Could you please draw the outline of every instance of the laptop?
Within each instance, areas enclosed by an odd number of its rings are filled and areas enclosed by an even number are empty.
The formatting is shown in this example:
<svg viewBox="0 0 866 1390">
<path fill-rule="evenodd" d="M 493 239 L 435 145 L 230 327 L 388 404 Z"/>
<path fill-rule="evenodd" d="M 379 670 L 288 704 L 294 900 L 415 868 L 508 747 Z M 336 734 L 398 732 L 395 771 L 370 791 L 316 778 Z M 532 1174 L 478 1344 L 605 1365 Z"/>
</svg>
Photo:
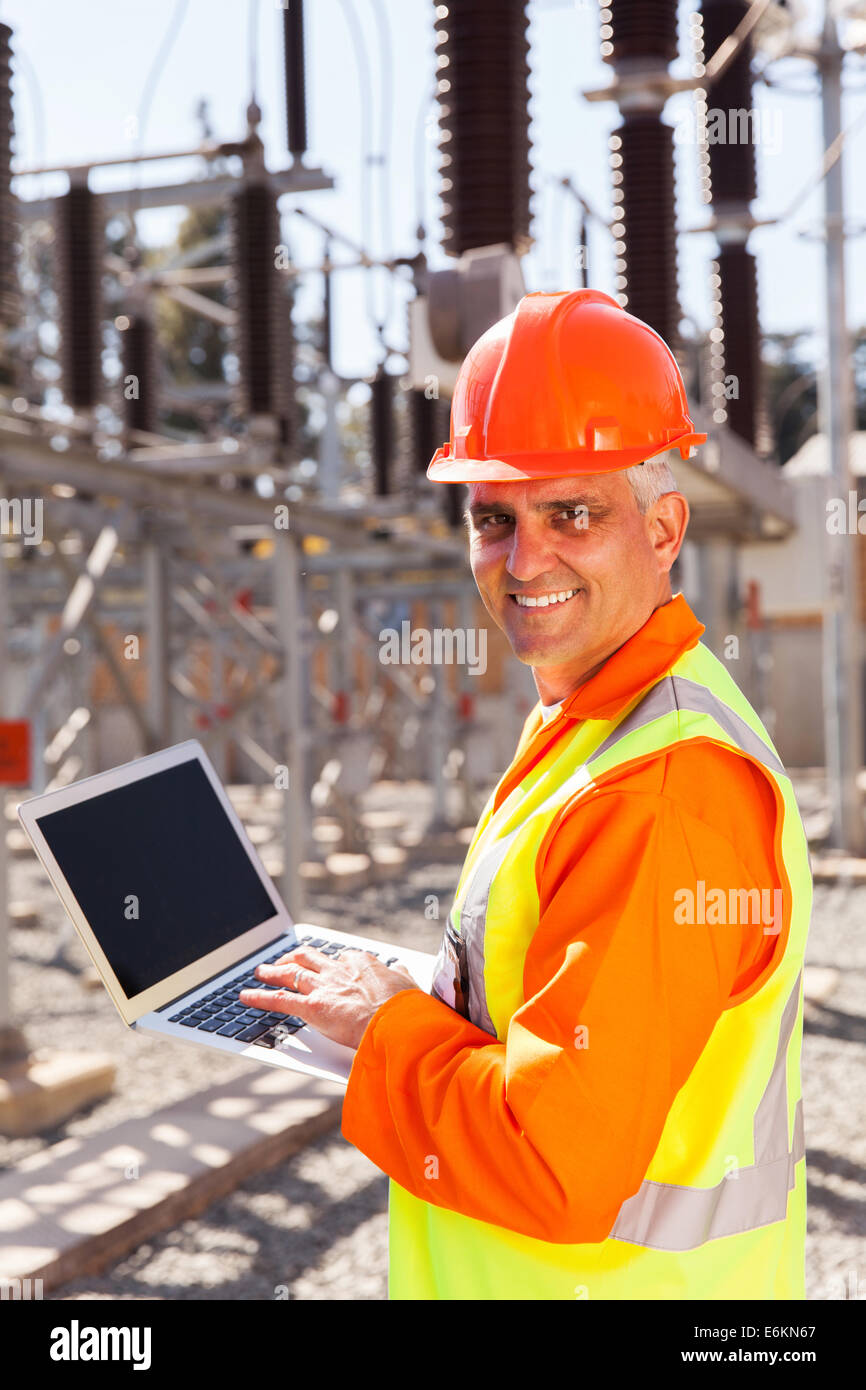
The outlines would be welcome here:
<svg viewBox="0 0 866 1390">
<path fill-rule="evenodd" d="M 250 841 L 201 743 L 189 740 L 19 803 L 17 815 L 124 1023 L 140 1031 L 218 1049 L 257 1061 L 347 1083 L 355 1051 L 327 1038 L 295 1016 L 246 1008 L 237 997 L 242 989 L 267 987 L 253 975 L 257 965 L 276 961 L 303 943 L 333 954 L 351 947 L 371 951 L 386 963 L 402 962 L 420 987 L 429 993 L 435 958 L 429 954 L 306 923 L 295 924 Z"/>
</svg>

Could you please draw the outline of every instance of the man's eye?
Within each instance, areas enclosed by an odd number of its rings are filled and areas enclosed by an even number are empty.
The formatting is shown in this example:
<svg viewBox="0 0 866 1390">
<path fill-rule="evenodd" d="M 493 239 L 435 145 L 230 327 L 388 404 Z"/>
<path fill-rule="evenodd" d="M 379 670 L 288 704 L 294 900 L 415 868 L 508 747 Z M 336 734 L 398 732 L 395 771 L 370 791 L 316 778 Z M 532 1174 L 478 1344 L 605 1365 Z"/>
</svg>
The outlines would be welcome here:
<svg viewBox="0 0 866 1390">
<path fill-rule="evenodd" d="M 581 504 L 571 508 L 565 508 L 556 514 L 556 516 L 569 522 L 577 529 L 583 529 L 589 526 L 589 510 L 587 506 Z"/>
<path fill-rule="evenodd" d="M 507 524 L 511 519 L 508 514 L 492 514 L 478 519 L 476 523 L 477 529 L 482 530 L 489 529 L 493 526 L 500 524 Z"/>
</svg>

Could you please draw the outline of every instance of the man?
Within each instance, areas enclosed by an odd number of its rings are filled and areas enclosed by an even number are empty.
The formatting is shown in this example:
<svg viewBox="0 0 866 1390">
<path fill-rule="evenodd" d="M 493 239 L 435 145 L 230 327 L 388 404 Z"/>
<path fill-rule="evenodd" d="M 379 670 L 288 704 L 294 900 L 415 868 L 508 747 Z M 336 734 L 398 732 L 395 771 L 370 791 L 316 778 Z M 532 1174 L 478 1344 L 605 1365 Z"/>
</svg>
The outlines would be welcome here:
<svg viewBox="0 0 866 1390">
<path fill-rule="evenodd" d="M 469 483 L 470 564 L 484 605 L 535 678 L 541 704 L 528 718 L 512 763 L 488 801 L 467 854 L 429 996 L 406 975 L 356 952 L 336 962 L 312 949 L 258 973 L 286 988 L 283 1007 L 357 1050 L 344 1104 L 342 1132 L 390 1175 L 390 1295 L 397 1298 L 804 1298 L 805 1168 L 799 1069 L 803 959 L 811 892 L 806 845 L 791 785 L 765 730 L 722 663 L 698 642 L 703 629 L 668 581 L 689 517 L 663 454 L 697 444 L 677 363 L 659 336 L 599 291 L 531 294 L 478 341 L 463 364 L 452 404 L 452 437 L 429 465 L 434 480 Z"/>
</svg>

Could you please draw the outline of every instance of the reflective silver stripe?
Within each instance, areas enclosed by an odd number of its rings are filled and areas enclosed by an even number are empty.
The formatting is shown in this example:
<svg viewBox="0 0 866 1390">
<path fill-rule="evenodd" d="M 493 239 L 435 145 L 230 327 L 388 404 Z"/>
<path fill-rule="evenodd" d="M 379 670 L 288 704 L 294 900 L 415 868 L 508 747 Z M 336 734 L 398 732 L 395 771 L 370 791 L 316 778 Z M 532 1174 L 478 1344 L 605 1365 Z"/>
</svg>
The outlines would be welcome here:
<svg viewBox="0 0 866 1390">
<path fill-rule="evenodd" d="M 651 688 L 630 713 L 618 725 L 589 758 L 589 764 L 608 751 L 627 735 L 657 719 L 683 710 L 710 715 L 729 736 L 735 744 L 778 775 L 787 776 L 785 769 L 771 748 L 752 730 L 750 726 L 705 686 L 678 676 L 668 675 Z"/>
<path fill-rule="evenodd" d="M 801 972 L 789 997 L 781 1020 L 778 1047 L 773 1069 L 763 1096 L 756 1111 L 754 1121 L 754 1150 L 757 1165 L 772 1162 L 787 1154 L 788 1144 L 787 1132 L 788 1124 L 787 1091 L 787 1052 L 798 1013 Z"/>
<path fill-rule="evenodd" d="M 788 1195 L 795 1185 L 795 1166 L 805 1155 L 802 1101 L 796 1103 L 791 1152 L 788 1151 L 787 1051 L 798 1012 L 802 971 L 798 976 L 783 1013 L 775 1062 L 754 1118 L 755 1164 L 735 1170 L 711 1189 L 644 1181 L 636 1193 L 623 1204 L 609 1237 L 660 1250 L 683 1251 L 697 1247 L 707 1241 L 744 1232 L 785 1219 Z"/>
<path fill-rule="evenodd" d="M 469 1015 L 472 1022 L 496 1038 L 497 1034 L 487 1007 L 484 965 L 484 944 L 488 903 L 493 880 L 509 851 L 518 829 L 495 841 L 476 865 L 461 911 L 460 933 L 466 944 L 469 975 Z"/>
</svg>

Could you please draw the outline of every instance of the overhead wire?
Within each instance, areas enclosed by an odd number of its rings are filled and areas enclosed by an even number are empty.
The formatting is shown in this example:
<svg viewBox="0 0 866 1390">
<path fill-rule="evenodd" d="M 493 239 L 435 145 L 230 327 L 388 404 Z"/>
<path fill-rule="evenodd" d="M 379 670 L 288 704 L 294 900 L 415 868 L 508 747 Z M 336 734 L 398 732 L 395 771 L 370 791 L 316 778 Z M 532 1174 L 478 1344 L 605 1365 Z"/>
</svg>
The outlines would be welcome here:
<svg viewBox="0 0 866 1390">
<path fill-rule="evenodd" d="M 391 141 L 394 111 L 394 71 L 390 24 L 382 0 L 370 0 L 379 34 L 379 53 L 381 69 L 381 90 L 380 113 L 381 126 L 380 147 L 381 248 L 391 250 L 394 246 L 391 189 Z M 383 328 L 390 321 L 394 300 L 394 288 L 392 275 L 385 274 L 385 308 L 383 314 Z"/>
<path fill-rule="evenodd" d="M 339 0 L 348 28 L 354 54 L 358 82 L 361 112 L 359 126 L 361 149 L 361 209 L 362 239 L 365 246 L 372 249 L 372 208 L 371 175 L 373 153 L 372 144 L 371 116 L 373 99 L 371 67 L 362 29 L 351 0 Z M 366 311 L 380 341 L 383 337 L 384 325 L 377 317 L 373 292 L 372 271 L 368 270 L 364 278 Z"/>
<path fill-rule="evenodd" d="M 250 97 L 251 104 L 256 102 L 257 95 L 259 50 L 258 27 L 259 13 L 259 0 L 249 0 L 248 19 L 248 54 Z"/>
<path fill-rule="evenodd" d="M 157 87 L 181 28 L 188 8 L 189 0 L 176 0 L 173 12 L 154 60 L 147 75 L 140 100 L 136 121 L 135 139 L 136 143 L 135 153 L 139 157 L 143 150 L 145 129 Z M 135 163 L 129 191 L 128 214 L 130 237 L 135 245 L 136 235 L 134 212 L 134 195 L 140 187 L 141 163 Z"/>
<path fill-rule="evenodd" d="M 435 100 L 436 90 L 434 86 L 422 96 L 417 112 L 415 126 L 415 183 L 416 223 L 418 230 L 418 238 L 421 242 L 426 234 L 426 205 L 427 175 L 429 159 L 427 132 L 430 109 Z"/>
</svg>

